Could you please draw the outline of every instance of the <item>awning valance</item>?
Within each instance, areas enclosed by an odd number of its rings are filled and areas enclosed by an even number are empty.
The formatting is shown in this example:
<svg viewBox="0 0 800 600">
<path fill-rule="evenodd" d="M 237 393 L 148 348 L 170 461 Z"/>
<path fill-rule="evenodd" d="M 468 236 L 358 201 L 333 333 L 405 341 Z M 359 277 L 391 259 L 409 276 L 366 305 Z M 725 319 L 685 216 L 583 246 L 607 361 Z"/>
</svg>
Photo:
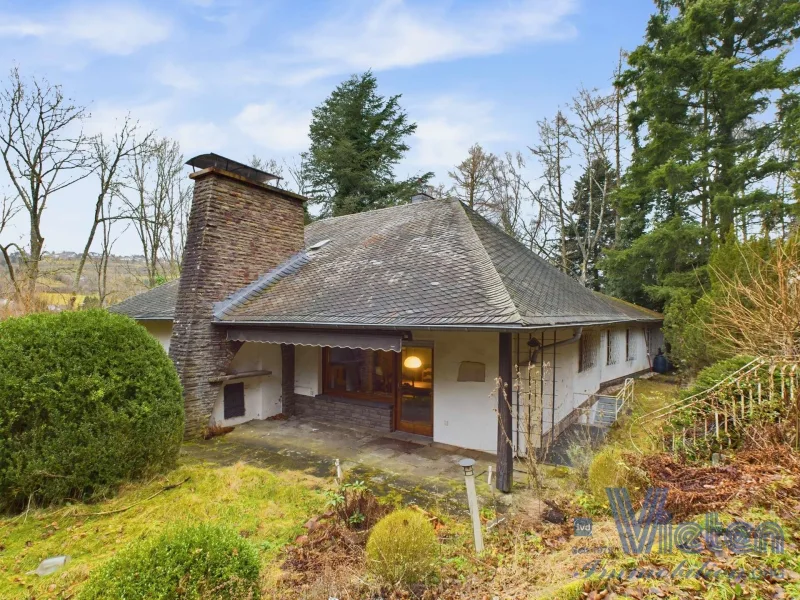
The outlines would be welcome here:
<svg viewBox="0 0 800 600">
<path fill-rule="evenodd" d="M 361 333 L 341 332 L 324 332 L 262 329 L 237 327 L 228 329 L 227 340 L 234 341 L 329 347 L 366 349 L 400 352 L 402 345 L 402 334 L 385 334 L 377 335 Z"/>
</svg>

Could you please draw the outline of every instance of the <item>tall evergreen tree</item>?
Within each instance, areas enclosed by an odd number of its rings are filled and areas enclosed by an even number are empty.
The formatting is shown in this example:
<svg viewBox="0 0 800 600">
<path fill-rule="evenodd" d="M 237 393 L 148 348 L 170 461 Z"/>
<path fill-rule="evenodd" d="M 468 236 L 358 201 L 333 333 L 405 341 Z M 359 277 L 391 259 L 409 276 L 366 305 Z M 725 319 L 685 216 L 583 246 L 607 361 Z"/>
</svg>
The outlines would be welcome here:
<svg viewBox="0 0 800 600">
<path fill-rule="evenodd" d="M 409 121 L 407 114 L 399 105 L 400 94 L 386 98 L 377 93 L 376 77 L 369 71 L 360 75 L 355 75 L 338 86 L 322 104 L 313 110 L 310 131 L 310 148 L 303 156 L 307 163 L 307 176 L 313 198 L 322 205 L 322 214 L 328 216 L 338 216 L 388 206 L 406 201 L 434 175 L 429 173 L 398 182 L 394 175 L 394 168 L 409 148 L 405 140 L 416 131 L 416 124 Z"/>
<path fill-rule="evenodd" d="M 629 55 L 629 66 L 618 82 L 633 94 L 629 117 L 633 138 L 632 160 L 618 199 L 623 218 L 623 232 L 634 245 L 621 253 L 642 252 L 646 245 L 685 237 L 673 230 L 676 226 L 699 228 L 697 256 L 707 256 L 712 245 L 732 233 L 742 238 L 764 228 L 765 215 L 780 219 L 790 208 L 774 182 L 793 170 L 790 154 L 781 150 L 781 129 L 776 110 L 783 98 L 795 94 L 800 83 L 800 69 L 785 66 L 786 56 L 800 33 L 800 2 L 783 0 L 656 0 L 657 10 L 649 22 L 644 43 Z M 640 271 L 614 272 L 618 290 L 641 298 L 644 284 Z M 661 291 L 657 300 L 650 295 L 652 305 L 660 309 L 669 296 L 664 294 L 663 279 L 653 283 Z M 653 272 L 668 274 L 681 266 L 657 265 Z M 638 263 L 623 256 L 615 257 L 614 264 L 619 267 Z M 658 234 L 658 229 L 669 223 L 671 234 L 666 236 Z M 668 258 L 669 254 L 653 251 L 651 256 Z M 693 260 L 685 262 L 686 269 L 697 267 Z"/>
</svg>

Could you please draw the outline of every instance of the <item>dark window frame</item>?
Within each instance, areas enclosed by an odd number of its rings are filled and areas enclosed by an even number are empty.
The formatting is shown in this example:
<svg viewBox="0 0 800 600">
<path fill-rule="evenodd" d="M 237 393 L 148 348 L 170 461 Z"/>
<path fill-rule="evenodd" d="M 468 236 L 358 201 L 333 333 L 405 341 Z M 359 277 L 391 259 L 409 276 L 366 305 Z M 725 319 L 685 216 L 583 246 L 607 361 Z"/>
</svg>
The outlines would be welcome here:
<svg viewBox="0 0 800 600">
<path fill-rule="evenodd" d="M 392 364 L 392 380 L 394 384 L 391 392 L 375 393 L 345 391 L 329 387 L 330 361 L 330 347 L 322 347 L 322 370 L 323 374 L 322 383 L 322 392 L 326 395 L 376 402 L 394 403 L 397 391 L 399 353 L 391 353 L 398 355 L 393 357 Z"/>
</svg>

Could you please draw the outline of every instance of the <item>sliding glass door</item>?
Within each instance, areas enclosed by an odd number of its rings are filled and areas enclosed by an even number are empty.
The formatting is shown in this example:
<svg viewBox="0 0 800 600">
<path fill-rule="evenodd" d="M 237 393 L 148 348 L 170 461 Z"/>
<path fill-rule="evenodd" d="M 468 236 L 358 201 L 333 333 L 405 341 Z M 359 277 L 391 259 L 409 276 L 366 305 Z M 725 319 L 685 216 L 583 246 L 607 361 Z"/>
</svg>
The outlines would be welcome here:
<svg viewBox="0 0 800 600">
<path fill-rule="evenodd" d="M 411 346 L 402 348 L 401 359 L 401 383 L 397 407 L 397 428 L 403 431 L 432 437 L 433 427 L 433 347 Z"/>
</svg>

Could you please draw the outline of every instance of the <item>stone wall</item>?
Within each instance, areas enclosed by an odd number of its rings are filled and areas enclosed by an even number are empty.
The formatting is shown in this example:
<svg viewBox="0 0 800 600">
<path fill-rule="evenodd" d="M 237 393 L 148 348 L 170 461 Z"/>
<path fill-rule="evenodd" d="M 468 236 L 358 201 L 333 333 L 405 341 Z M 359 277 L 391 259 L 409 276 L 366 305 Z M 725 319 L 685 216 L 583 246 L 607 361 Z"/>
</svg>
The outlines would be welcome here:
<svg viewBox="0 0 800 600">
<path fill-rule="evenodd" d="M 304 247 L 303 198 L 296 195 L 216 168 L 209 168 L 192 174 L 194 191 L 169 354 L 175 363 L 183 385 L 186 414 L 186 435 L 196 435 L 208 424 L 214 404 L 220 393 L 220 384 L 209 383 L 209 378 L 226 372 L 241 343 L 227 342 L 225 329 L 212 324 L 213 305 L 282 263 Z"/>
<path fill-rule="evenodd" d="M 312 397 L 294 394 L 293 408 L 295 414 L 325 422 L 335 422 L 369 428 L 384 432 L 389 432 L 393 430 L 393 405 L 389 403 L 370 401 L 365 401 L 322 395 Z"/>
</svg>

